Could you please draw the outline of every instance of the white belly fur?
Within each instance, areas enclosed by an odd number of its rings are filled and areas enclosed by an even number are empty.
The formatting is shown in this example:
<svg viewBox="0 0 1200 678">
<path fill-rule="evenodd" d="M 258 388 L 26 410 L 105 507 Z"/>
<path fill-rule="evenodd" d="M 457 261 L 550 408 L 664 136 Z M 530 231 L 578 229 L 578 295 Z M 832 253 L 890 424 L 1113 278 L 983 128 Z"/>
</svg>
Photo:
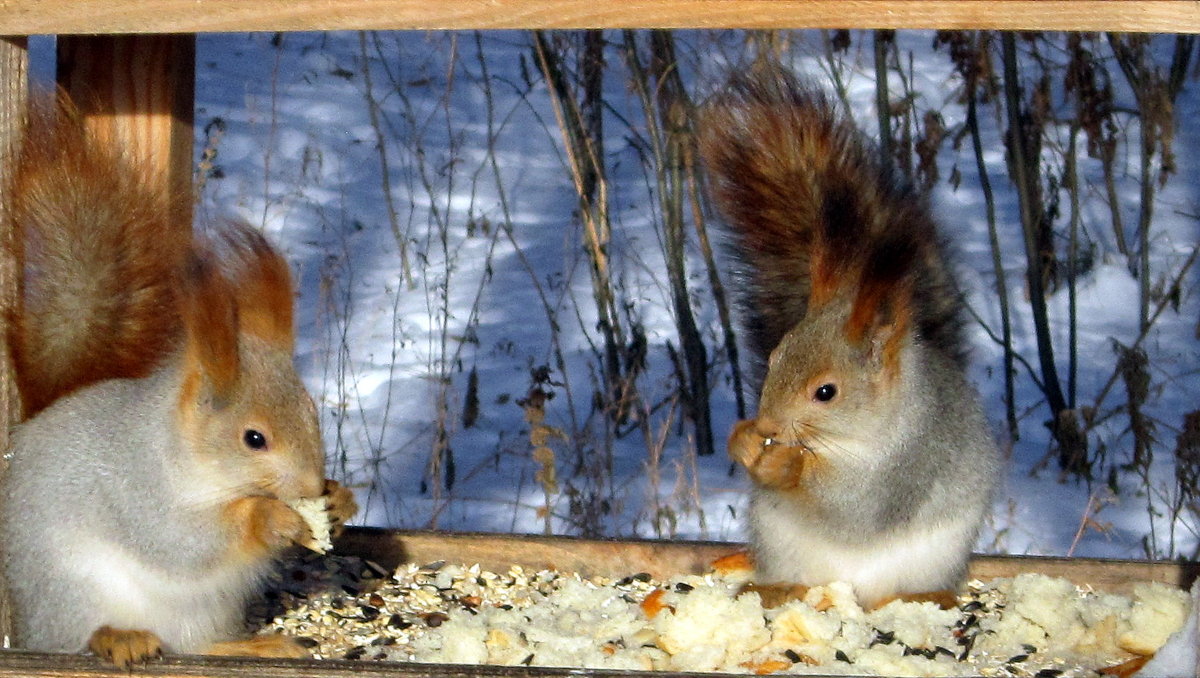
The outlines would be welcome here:
<svg viewBox="0 0 1200 678">
<path fill-rule="evenodd" d="M 883 534 L 876 542 L 857 544 L 835 540 L 808 525 L 807 520 L 786 502 L 765 501 L 760 496 L 753 504 L 750 515 L 755 539 L 756 580 L 760 583 L 791 583 L 812 586 L 838 581 L 850 583 L 865 606 L 897 593 L 936 591 L 955 587 L 974 540 L 979 517 L 973 514 L 952 516 L 938 524 L 916 526 Z"/>
<path fill-rule="evenodd" d="M 141 560 L 120 546 L 94 539 L 83 539 L 79 550 L 75 551 L 68 570 L 83 581 L 79 583 L 93 592 L 95 607 L 90 614 L 95 616 L 96 625 L 110 625 L 118 628 L 150 630 L 156 634 L 171 651 L 192 652 L 204 649 L 230 631 L 238 629 L 245 595 L 260 575 L 258 568 L 225 564 L 210 571 L 190 576 L 165 571 Z"/>
</svg>

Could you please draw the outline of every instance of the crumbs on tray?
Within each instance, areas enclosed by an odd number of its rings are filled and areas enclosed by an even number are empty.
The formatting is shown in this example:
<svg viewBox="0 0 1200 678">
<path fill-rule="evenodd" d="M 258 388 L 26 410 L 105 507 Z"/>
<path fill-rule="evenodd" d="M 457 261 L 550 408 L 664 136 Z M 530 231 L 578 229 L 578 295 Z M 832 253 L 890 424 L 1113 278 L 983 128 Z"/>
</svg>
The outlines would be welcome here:
<svg viewBox="0 0 1200 678">
<path fill-rule="evenodd" d="M 507 572 L 491 572 L 476 566 L 434 563 L 402 566 L 392 575 L 367 582 L 335 583 L 332 591 L 288 592 L 285 585 L 280 597 L 286 608 L 262 630 L 296 637 L 318 658 L 473 664 L 525 665 L 637 670 L 912 676 L 986 676 L 1051 678 L 1094 675 L 1103 668 L 1118 676 L 1155 651 L 1182 625 L 1189 608 L 1185 591 L 1157 583 L 1136 584 L 1128 597 L 1082 589 L 1065 580 L 1036 574 L 969 584 L 956 609 L 943 610 L 930 603 L 894 602 L 870 612 L 860 608 L 847 584 L 811 588 L 805 598 L 764 611 L 757 593 L 738 593 L 746 571 L 677 576 L 663 582 L 639 573 L 615 580 L 513 566 Z M 319 578 L 346 565 L 310 558 L 303 567 L 327 569 L 325 575 L 294 571 L 289 579 Z"/>
</svg>

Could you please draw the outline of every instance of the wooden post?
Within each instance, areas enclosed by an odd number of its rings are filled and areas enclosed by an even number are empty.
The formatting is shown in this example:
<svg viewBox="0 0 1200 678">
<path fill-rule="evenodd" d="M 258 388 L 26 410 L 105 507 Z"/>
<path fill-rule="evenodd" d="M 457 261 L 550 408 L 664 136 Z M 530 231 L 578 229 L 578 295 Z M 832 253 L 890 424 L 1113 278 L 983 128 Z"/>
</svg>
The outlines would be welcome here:
<svg viewBox="0 0 1200 678">
<path fill-rule="evenodd" d="M 163 190 L 178 198 L 172 200 L 175 228 L 190 228 L 192 212 L 192 172 L 195 35 L 119 35 L 115 36 L 59 36 L 57 80 L 86 118 L 92 133 L 124 148 L 129 159 L 150 170 L 146 175 L 161 178 Z"/>
<path fill-rule="evenodd" d="M 0 188 L 7 185 L 11 158 L 16 149 L 27 99 L 28 56 L 25 37 L 0 37 Z M 15 388 L 5 326 L 0 320 L 0 450 L 8 450 L 8 429 L 20 419 L 20 405 Z M 0 318 L 7 317 L 15 302 L 17 287 L 17 262 L 8 256 L 7 240 L 11 237 L 6 214 L 8 206 L 6 193 L 0 189 Z M 10 609 L 5 582 L 0 576 L 0 637 L 11 638 Z M 5 471 L 6 463 L 0 456 L 0 475 Z"/>
</svg>

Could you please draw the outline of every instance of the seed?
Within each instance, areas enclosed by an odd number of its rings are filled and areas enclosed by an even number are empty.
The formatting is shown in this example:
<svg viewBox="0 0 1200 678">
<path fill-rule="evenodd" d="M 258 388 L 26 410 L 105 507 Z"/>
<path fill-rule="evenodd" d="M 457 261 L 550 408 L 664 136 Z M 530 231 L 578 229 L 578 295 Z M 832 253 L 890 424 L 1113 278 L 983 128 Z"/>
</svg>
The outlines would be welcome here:
<svg viewBox="0 0 1200 678">
<path fill-rule="evenodd" d="M 1020 663 L 1025 661 L 1030 657 L 1026 654 L 1021 654 L 1009 658 L 1005 663 L 1010 664 Z"/>
<path fill-rule="evenodd" d="M 363 605 L 361 608 L 361 618 L 365 621 L 372 621 L 380 616 L 380 611 L 378 607 L 367 605 Z"/>
<path fill-rule="evenodd" d="M 788 648 L 784 652 L 785 657 L 794 664 L 802 662 L 801 656 L 792 649 Z"/>
<path fill-rule="evenodd" d="M 309 649 L 316 648 L 320 642 L 313 638 L 305 636 L 299 636 L 294 639 L 298 644 L 305 648 Z"/>
<path fill-rule="evenodd" d="M 422 616 L 426 623 L 431 628 L 436 628 L 440 626 L 445 622 L 449 620 L 449 616 L 443 613 L 435 612 Z"/>
<path fill-rule="evenodd" d="M 893 643 L 895 639 L 895 635 L 894 631 L 890 631 L 884 632 L 876 630 L 875 638 L 870 642 L 869 647 L 873 647 L 878 644 L 885 645 L 889 645 Z"/>
<path fill-rule="evenodd" d="M 694 587 L 684 582 L 677 582 L 674 588 L 675 588 L 676 592 L 683 593 L 687 593 L 693 591 Z"/>
<path fill-rule="evenodd" d="M 846 663 L 851 663 L 849 657 L 841 650 L 837 650 L 835 653 L 835 658 L 839 661 Z"/>
<path fill-rule="evenodd" d="M 366 649 L 362 647 L 355 647 L 350 650 L 344 655 L 344 659 L 349 660 L 357 660 L 361 659 L 366 652 Z"/>
</svg>

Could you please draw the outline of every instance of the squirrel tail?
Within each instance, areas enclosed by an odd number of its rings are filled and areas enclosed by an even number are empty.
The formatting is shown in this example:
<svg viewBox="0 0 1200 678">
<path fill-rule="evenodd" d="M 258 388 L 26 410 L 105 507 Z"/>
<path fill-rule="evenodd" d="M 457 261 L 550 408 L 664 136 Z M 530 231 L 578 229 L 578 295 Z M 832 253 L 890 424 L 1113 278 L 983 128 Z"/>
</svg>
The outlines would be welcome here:
<svg viewBox="0 0 1200 678">
<path fill-rule="evenodd" d="M 789 71 L 768 67 L 747 76 L 737 76 L 703 115 L 699 149 L 712 178 L 715 200 L 728 221 L 735 272 L 741 283 L 741 303 L 753 354 L 762 362 L 788 331 L 812 309 L 836 297 L 849 298 L 853 310 L 847 332 L 849 337 L 874 314 L 889 314 L 907 319 L 920 337 L 959 361 L 964 361 L 958 288 L 949 269 L 927 204 L 914 189 L 885 172 L 876 149 L 821 91 L 799 82 Z M 884 308 L 889 304 L 904 304 L 903 308 Z"/>
<path fill-rule="evenodd" d="M 8 248 L 18 267 L 18 302 L 8 325 L 17 383 L 27 418 L 60 397 L 86 385 L 106 379 L 148 376 L 173 348 L 181 329 L 179 278 L 192 240 L 189 226 L 171 223 L 169 206 L 175 197 L 149 187 L 140 171 L 115 148 L 99 143 L 88 133 L 82 116 L 62 97 L 33 103 L 7 188 L 10 199 Z"/>
</svg>

